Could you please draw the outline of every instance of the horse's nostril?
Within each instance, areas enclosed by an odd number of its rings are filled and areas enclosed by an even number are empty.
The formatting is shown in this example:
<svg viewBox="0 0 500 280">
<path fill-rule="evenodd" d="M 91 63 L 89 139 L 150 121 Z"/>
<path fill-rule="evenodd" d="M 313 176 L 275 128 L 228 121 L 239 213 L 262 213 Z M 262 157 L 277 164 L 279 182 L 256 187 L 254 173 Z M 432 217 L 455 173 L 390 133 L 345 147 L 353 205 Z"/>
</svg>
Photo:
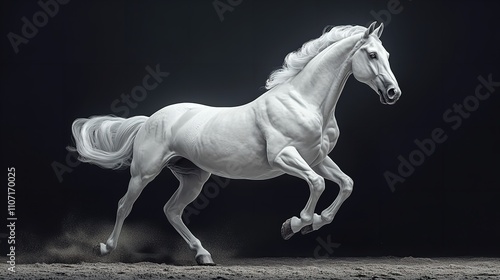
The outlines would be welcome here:
<svg viewBox="0 0 500 280">
<path fill-rule="evenodd" d="M 391 88 L 391 90 L 390 88 L 387 94 L 390 99 L 394 98 L 396 94 L 395 90 Z"/>
</svg>

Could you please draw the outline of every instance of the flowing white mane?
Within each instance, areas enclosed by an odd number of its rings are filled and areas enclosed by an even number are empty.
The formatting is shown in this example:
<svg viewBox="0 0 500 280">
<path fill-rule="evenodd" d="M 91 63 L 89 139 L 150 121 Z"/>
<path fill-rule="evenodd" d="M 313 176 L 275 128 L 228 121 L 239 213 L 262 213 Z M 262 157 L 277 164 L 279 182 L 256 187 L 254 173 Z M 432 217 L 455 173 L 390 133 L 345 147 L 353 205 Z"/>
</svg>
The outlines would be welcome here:
<svg viewBox="0 0 500 280">
<path fill-rule="evenodd" d="M 287 82 L 297 75 L 307 64 L 311 60 L 319 53 L 332 44 L 343 39 L 359 33 L 363 32 L 368 28 L 361 26 L 357 26 L 345 25 L 343 26 L 337 26 L 330 29 L 329 31 L 325 28 L 323 35 L 316 39 L 314 39 L 303 44 L 301 48 L 294 52 L 289 53 L 285 58 L 282 68 L 273 71 L 266 82 L 265 89 L 270 89 L 280 84 Z"/>
</svg>

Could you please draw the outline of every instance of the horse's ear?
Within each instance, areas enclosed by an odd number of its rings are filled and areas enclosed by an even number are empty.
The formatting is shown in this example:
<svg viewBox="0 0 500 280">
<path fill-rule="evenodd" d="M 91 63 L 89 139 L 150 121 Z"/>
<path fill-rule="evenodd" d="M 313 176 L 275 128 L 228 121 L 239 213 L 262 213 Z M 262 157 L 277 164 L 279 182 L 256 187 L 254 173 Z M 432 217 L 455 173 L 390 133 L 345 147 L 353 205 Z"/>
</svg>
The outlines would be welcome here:
<svg viewBox="0 0 500 280">
<path fill-rule="evenodd" d="M 384 23 L 382 22 L 379 27 L 374 30 L 374 32 L 378 38 L 380 38 L 383 32 L 384 28 Z"/>
<path fill-rule="evenodd" d="M 366 39 L 370 36 L 375 29 L 376 23 L 376 21 L 371 24 L 370 25 L 365 32 L 363 37 Z"/>
</svg>

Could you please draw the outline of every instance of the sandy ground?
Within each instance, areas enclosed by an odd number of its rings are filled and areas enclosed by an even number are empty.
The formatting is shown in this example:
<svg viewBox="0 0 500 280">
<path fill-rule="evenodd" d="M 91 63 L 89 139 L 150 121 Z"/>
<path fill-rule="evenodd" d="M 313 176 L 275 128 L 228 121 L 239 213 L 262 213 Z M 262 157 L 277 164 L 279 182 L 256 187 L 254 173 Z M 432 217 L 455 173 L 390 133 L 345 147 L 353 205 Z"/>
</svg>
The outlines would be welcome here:
<svg viewBox="0 0 500 280">
<path fill-rule="evenodd" d="M 206 267 L 191 265 L 170 265 L 145 262 L 135 263 L 90 263 L 68 264 L 53 263 L 49 264 L 41 263 L 16 265 L 16 273 L 7 272 L 7 266 L 3 263 L 0 279 L 500 279 L 500 259 L 474 258 L 434 259 L 412 258 L 391 258 L 353 258 L 331 259 L 283 258 L 235 259 L 220 263 L 216 266 Z"/>
</svg>

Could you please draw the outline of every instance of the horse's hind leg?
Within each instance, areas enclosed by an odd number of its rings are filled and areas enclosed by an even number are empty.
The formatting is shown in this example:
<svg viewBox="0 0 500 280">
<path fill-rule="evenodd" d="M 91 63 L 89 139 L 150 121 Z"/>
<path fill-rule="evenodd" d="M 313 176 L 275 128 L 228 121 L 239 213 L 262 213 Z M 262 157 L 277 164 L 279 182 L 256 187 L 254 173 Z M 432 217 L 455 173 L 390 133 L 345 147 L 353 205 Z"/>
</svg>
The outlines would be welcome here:
<svg viewBox="0 0 500 280">
<path fill-rule="evenodd" d="M 174 194 L 164 206 L 164 211 L 167 218 L 172 225 L 176 230 L 188 244 L 191 250 L 196 251 L 195 259 L 199 265 L 215 265 L 209 252 L 205 249 L 203 247 L 199 239 L 194 236 L 186 226 L 182 220 L 182 214 L 186 206 L 193 201 L 194 201 L 201 191 L 204 184 L 210 176 L 211 174 L 193 165 L 188 166 L 190 167 L 182 167 L 178 165 L 169 166 L 169 167 L 180 182 L 180 185 Z"/>
<path fill-rule="evenodd" d="M 102 256 L 108 254 L 116 248 L 118 240 L 124 221 L 131 211 L 134 203 L 148 183 L 152 181 L 159 173 L 162 167 L 161 154 L 154 149 L 148 149 L 146 150 L 141 150 L 141 153 L 135 153 L 130 167 L 131 177 L 126 194 L 119 201 L 114 229 L 105 244 L 101 243 L 94 248 L 94 252 L 98 255 Z"/>
</svg>

